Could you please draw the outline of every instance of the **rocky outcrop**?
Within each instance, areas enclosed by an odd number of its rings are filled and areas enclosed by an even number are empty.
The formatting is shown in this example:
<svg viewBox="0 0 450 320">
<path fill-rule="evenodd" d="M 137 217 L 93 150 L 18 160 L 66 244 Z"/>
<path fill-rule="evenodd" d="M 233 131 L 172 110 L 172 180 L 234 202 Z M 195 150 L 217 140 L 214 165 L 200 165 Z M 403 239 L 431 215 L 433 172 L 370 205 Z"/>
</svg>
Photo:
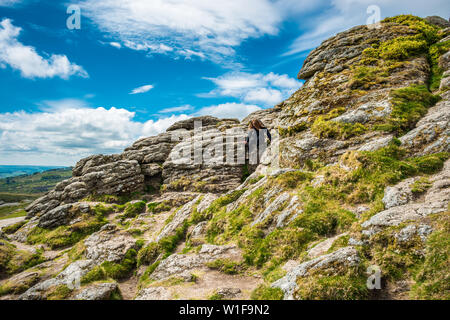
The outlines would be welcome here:
<svg viewBox="0 0 450 320">
<path fill-rule="evenodd" d="M 387 204 L 387 209 L 378 213 L 362 224 L 366 234 L 371 235 L 387 227 L 399 225 L 401 222 L 419 220 L 431 214 L 436 213 L 444 212 L 448 210 L 450 199 L 450 161 L 447 161 L 442 171 L 429 179 L 431 186 L 422 197 L 414 201 L 410 191 L 411 181 L 406 180 L 393 187 L 387 187 L 385 191 L 385 197 L 383 198 Z"/>
<path fill-rule="evenodd" d="M 180 277 L 189 282 L 192 277 L 192 271 L 198 268 L 204 267 L 206 263 L 225 258 L 239 261 L 241 258 L 241 254 L 239 249 L 235 245 L 219 246 L 207 244 L 203 244 L 198 254 L 183 254 L 173 255 L 162 261 L 151 275 L 151 279 L 158 280 L 166 279 L 173 276 Z"/>
<path fill-rule="evenodd" d="M 110 300 L 111 297 L 114 292 L 118 290 L 118 285 L 115 283 L 98 283 L 100 284 L 95 284 L 84 289 L 74 297 L 74 300 Z"/>
<path fill-rule="evenodd" d="M 449 53 L 442 52 L 448 45 L 450 30 L 443 19 L 430 17 L 425 20 L 407 16 L 383 21 L 378 29 L 358 26 L 325 41 L 307 57 L 298 76 L 307 82 L 290 97 L 273 108 L 252 113 L 242 121 L 204 116 L 177 122 L 160 135 L 140 139 L 119 154 L 93 156 L 80 160 L 74 168 L 72 177 L 27 207 L 29 220 L 2 234 L 0 242 L 1 292 L 8 292 L 7 298 L 34 299 L 58 298 L 88 300 L 120 298 L 143 300 L 202 298 L 366 299 L 443 298 L 448 276 L 445 241 L 448 237 L 448 213 L 450 197 L 449 122 Z M 255 171 L 250 176 L 236 156 L 243 150 L 248 121 L 260 118 L 271 131 L 273 139 Z M 366 270 L 368 266 L 382 268 L 382 290 L 369 292 Z M 430 65 L 428 50 L 439 42 L 439 54 Z M 438 79 L 436 62 L 444 73 L 440 85 L 430 85 L 430 77 Z M 417 41 L 423 36 L 421 27 L 427 29 L 426 41 Z M 420 47 L 410 52 L 410 45 Z M 395 58 L 381 57 L 393 53 Z M 83 277 L 81 287 L 75 284 Z"/>
</svg>

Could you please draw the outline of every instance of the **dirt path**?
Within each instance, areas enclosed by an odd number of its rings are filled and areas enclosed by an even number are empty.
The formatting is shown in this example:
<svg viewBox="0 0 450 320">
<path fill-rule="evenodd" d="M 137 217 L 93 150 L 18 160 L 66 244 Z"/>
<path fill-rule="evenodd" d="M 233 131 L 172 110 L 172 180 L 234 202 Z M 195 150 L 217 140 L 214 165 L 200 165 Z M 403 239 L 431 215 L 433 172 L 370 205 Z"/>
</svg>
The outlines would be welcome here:
<svg viewBox="0 0 450 320">
<path fill-rule="evenodd" d="M 119 288 L 121 293 L 124 300 L 133 300 L 137 293 L 138 281 L 137 277 L 136 276 L 132 276 L 132 277 L 124 281 L 118 283 Z"/>
<path fill-rule="evenodd" d="M 7 226 L 12 225 L 25 219 L 24 215 L 23 217 L 17 217 L 8 219 L 4 219 L 0 220 L 0 229 Z"/>
</svg>

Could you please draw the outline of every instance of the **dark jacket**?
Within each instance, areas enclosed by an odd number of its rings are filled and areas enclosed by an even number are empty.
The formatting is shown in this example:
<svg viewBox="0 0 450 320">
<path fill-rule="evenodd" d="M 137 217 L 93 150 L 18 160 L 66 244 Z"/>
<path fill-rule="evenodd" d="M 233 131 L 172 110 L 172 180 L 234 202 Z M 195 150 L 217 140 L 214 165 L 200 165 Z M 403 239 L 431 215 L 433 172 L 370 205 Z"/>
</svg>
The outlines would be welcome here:
<svg viewBox="0 0 450 320">
<path fill-rule="evenodd" d="M 258 130 L 254 129 L 248 130 L 248 134 L 246 138 L 246 142 L 248 146 L 250 138 L 251 130 L 252 130 L 256 131 L 257 137 L 257 141 L 259 141 L 259 136 L 260 130 L 264 130 L 267 134 L 267 137 L 269 140 L 270 143 L 272 139 L 270 132 L 267 128 L 265 128 L 263 129 Z M 259 142 L 258 144 L 257 143 L 259 149 Z"/>
</svg>

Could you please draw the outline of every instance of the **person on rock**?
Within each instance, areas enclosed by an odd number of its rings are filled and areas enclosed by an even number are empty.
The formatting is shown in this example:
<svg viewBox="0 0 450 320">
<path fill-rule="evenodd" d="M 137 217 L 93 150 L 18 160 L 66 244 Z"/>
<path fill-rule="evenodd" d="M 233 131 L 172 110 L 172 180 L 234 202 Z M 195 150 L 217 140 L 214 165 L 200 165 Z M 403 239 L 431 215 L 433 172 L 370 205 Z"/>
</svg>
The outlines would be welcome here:
<svg viewBox="0 0 450 320">
<path fill-rule="evenodd" d="M 267 147 L 267 144 L 270 143 L 272 138 L 270 132 L 260 119 L 250 120 L 248 127 L 248 131 L 245 144 L 246 144 L 246 150 L 248 157 L 248 168 L 250 173 L 254 171 L 259 163 L 260 163 L 260 159 Z"/>
</svg>

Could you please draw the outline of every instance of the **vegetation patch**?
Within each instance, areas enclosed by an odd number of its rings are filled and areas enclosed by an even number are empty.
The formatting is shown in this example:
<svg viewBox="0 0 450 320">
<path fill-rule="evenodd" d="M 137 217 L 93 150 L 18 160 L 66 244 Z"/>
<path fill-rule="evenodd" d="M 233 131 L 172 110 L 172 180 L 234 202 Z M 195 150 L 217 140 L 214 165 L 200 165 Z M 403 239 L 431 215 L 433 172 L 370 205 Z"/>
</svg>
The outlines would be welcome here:
<svg viewBox="0 0 450 320">
<path fill-rule="evenodd" d="M 129 218 L 133 218 L 142 213 L 145 212 L 146 204 L 144 201 L 141 201 L 137 202 L 128 203 L 125 205 L 125 209 L 123 214 L 121 215 L 121 219 L 123 220 Z"/>
<path fill-rule="evenodd" d="M 89 235 L 97 231 L 108 222 L 103 215 L 92 216 L 88 214 L 81 215 L 81 221 L 68 226 L 60 226 L 54 229 L 48 229 L 36 227 L 30 232 L 27 238 L 27 243 L 32 244 L 47 244 L 52 249 L 56 249 L 71 246 L 75 244 Z"/>
<path fill-rule="evenodd" d="M 450 300 L 450 277 L 449 273 L 450 263 L 450 212 L 435 215 L 435 225 L 438 229 L 428 237 L 425 247 L 425 257 L 422 265 L 416 269 L 414 276 L 415 284 L 412 288 L 411 295 L 413 299 L 429 299 Z"/>
<path fill-rule="evenodd" d="M 3 227 L 2 230 L 5 234 L 12 234 L 16 232 L 18 230 L 29 221 L 25 220 L 22 220 L 24 221 L 21 221 L 9 226 Z"/>
<path fill-rule="evenodd" d="M 427 177 L 421 177 L 412 184 L 410 188 L 411 188 L 411 192 L 412 192 L 415 194 L 419 194 L 423 193 L 432 186 L 432 184 Z"/>
<path fill-rule="evenodd" d="M 251 299 L 254 300 L 282 300 L 284 296 L 284 295 L 283 291 L 279 288 L 273 288 L 266 285 L 259 285 L 251 294 Z"/>
<path fill-rule="evenodd" d="M 362 276 L 346 275 L 336 275 L 332 276 L 310 276 L 299 278 L 297 281 L 298 288 L 295 294 L 297 298 L 304 300 L 357 300 L 366 299 L 368 296 L 368 290 L 366 284 L 366 277 Z"/>
<path fill-rule="evenodd" d="M 123 259 L 118 263 L 107 261 L 104 262 L 100 265 L 95 267 L 84 276 L 82 277 L 81 282 L 83 284 L 91 283 L 91 282 L 109 279 L 119 280 L 125 278 L 130 275 L 131 271 L 136 267 L 136 262 L 137 252 L 133 249 L 129 249 L 126 253 Z"/>
<path fill-rule="evenodd" d="M 162 212 L 169 211 L 171 210 L 172 206 L 169 201 L 163 201 L 161 202 L 152 202 L 148 204 L 147 205 L 148 211 L 155 214 Z"/>
<path fill-rule="evenodd" d="M 28 269 L 45 261 L 44 257 L 42 255 L 42 250 L 38 250 L 34 253 L 27 251 L 19 250 L 13 245 L 4 240 L 0 240 L 0 279 L 6 276 L 8 276 L 22 271 Z"/>
<path fill-rule="evenodd" d="M 366 132 L 367 128 L 363 125 L 359 123 L 351 124 L 353 123 L 346 123 L 329 120 L 324 120 L 323 116 L 319 116 L 314 122 L 311 128 L 312 133 L 317 137 L 320 138 L 348 139 L 349 138 L 360 135 Z"/>
<path fill-rule="evenodd" d="M 207 263 L 206 265 L 211 269 L 217 270 L 226 274 L 232 274 L 230 275 L 241 273 L 243 269 L 243 265 L 241 263 L 227 259 L 217 259 L 217 260 Z"/>
<path fill-rule="evenodd" d="M 392 104 L 393 106 L 391 114 L 385 123 L 375 127 L 376 129 L 394 132 L 400 135 L 412 129 L 420 118 L 424 116 L 429 108 L 439 101 L 441 97 L 431 94 L 425 86 L 411 86 L 404 88 L 398 89 L 391 91 Z"/>
</svg>

